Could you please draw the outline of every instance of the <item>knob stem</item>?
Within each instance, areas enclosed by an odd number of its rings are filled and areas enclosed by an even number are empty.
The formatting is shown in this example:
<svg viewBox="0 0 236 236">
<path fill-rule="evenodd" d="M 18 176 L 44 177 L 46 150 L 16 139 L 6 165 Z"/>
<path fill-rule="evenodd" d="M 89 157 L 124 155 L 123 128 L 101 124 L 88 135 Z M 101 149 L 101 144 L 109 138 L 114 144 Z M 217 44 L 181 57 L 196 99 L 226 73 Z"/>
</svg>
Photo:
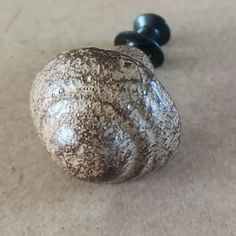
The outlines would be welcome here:
<svg viewBox="0 0 236 236">
<path fill-rule="evenodd" d="M 116 36 L 114 43 L 116 45 L 127 45 L 136 47 L 143 51 L 150 59 L 152 63 L 155 68 L 161 66 L 164 61 L 164 55 L 162 50 L 160 46 L 164 45 L 169 41 L 171 33 L 169 27 L 165 21 L 160 15 L 150 14 L 143 14 L 138 16 L 134 22 L 134 31 L 128 31 L 122 32 Z"/>
</svg>

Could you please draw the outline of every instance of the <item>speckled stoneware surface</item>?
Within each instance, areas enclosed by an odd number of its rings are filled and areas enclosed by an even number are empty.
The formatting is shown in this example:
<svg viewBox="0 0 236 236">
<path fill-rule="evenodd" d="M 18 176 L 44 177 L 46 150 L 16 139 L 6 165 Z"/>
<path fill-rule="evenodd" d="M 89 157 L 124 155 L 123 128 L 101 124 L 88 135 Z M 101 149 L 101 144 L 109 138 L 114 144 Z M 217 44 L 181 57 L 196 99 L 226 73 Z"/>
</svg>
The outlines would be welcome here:
<svg viewBox="0 0 236 236">
<path fill-rule="evenodd" d="M 92 181 L 119 182 L 140 176 L 164 165 L 177 149 L 180 139 L 180 119 L 174 103 L 166 91 L 153 74 L 153 68 L 148 58 L 138 49 L 126 47 L 118 47 L 114 51 L 95 48 L 87 48 L 68 51 L 61 54 L 47 64 L 37 76 L 33 84 L 31 94 L 31 110 L 35 125 L 43 142 L 58 164 L 70 174 L 84 180 Z"/>
<path fill-rule="evenodd" d="M 62 0 L 39 1 L 35 0 L 9 0 L 1 2 L 0 19 L 0 164 L 0 236 L 236 236 L 236 89 L 236 0 L 206 0 L 191 1 L 187 0 L 128 0 L 124 1 L 110 0 L 72 0 L 68 1 Z M 163 66 L 155 70 L 155 74 L 174 100 L 181 118 L 182 129 L 181 136 L 181 143 L 175 156 L 160 170 L 142 177 L 135 181 L 128 181 L 121 184 L 97 184 L 80 181 L 65 173 L 52 159 L 40 141 L 33 125 L 29 107 L 29 92 L 36 74 L 52 58 L 62 51 L 90 46 L 96 46 L 100 48 L 112 48 L 114 37 L 123 30 L 132 30 L 132 23 L 136 16 L 147 12 L 158 13 L 167 20 L 172 31 L 172 37 L 169 43 L 163 47 L 165 58 Z"/>
</svg>

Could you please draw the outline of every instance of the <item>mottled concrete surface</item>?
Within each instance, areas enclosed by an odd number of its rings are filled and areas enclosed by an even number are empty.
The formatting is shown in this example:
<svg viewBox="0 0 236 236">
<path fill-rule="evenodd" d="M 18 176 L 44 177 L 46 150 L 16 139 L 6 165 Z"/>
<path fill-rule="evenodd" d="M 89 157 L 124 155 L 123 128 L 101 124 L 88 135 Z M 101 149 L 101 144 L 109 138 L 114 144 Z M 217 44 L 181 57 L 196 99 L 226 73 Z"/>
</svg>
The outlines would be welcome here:
<svg viewBox="0 0 236 236">
<path fill-rule="evenodd" d="M 177 235 L 181 236 L 198 235 L 216 235 L 223 236 L 236 235 L 236 78 L 236 4 L 235 0 L 222 1 L 218 0 L 181 1 L 129 0 L 124 2 L 112 0 L 76 1 L 53 0 L 49 1 L 15 0 L 1 1 L 0 16 L 0 139 L 0 236 L 23 235 L 69 235 L 136 236 Z M 173 32 L 171 41 L 164 49 L 166 57 L 165 63 L 156 73 L 176 102 L 182 118 L 183 129 L 181 146 L 175 158 L 160 171 L 142 179 L 124 184 L 108 185 L 88 184 L 68 176 L 53 162 L 36 135 L 30 115 L 29 104 L 29 95 L 30 87 L 35 75 L 47 61 L 61 51 L 86 46 L 111 47 L 113 39 L 118 32 L 131 27 L 132 21 L 136 15 L 145 12 L 155 12 L 164 16 L 170 23 Z"/>
</svg>

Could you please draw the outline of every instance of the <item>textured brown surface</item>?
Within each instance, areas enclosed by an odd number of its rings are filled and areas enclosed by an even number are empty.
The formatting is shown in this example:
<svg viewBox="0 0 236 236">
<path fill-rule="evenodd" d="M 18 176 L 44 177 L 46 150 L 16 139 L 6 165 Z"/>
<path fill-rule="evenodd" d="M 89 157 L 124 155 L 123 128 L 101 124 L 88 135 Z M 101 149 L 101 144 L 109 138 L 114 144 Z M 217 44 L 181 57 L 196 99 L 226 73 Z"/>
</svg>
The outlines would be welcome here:
<svg viewBox="0 0 236 236">
<path fill-rule="evenodd" d="M 236 235 L 236 113 L 235 104 L 236 98 L 235 66 L 236 56 L 236 35 L 235 0 L 201 0 L 197 1 L 181 0 L 177 1 L 135 0 L 121 2 L 112 0 L 76 1 L 53 0 L 49 1 L 15 0 L 1 1 L 0 14 L 0 109 L 0 236 L 33 235 L 68 235 L 143 236 L 170 235 L 187 236 L 191 235 L 232 236 Z M 29 106 L 29 91 L 36 73 L 53 57 L 62 51 L 85 46 L 112 47 L 112 41 L 117 32 L 131 28 L 133 18 L 141 12 L 157 12 L 164 16 L 172 27 L 172 39 L 164 49 L 166 61 L 156 74 L 175 101 L 181 115 L 183 128 L 181 144 L 177 156 L 160 171 L 137 181 L 114 185 L 105 185 L 89 184 L 71 178 L 56 166 L 45 149 L 40 143 L 31 120 Z"/>
<path fill-rule="evenodd" d="M 181 122 L 175 104 L 166 91 L 149 68 L 152 68 L 151 64 L 141 51 L 127 47 L 125 55 L 118 50 L 99 49 L 93 47 L 66 51 L 58 55 L 47 64 L 37 75 L 33 83 L 31 91 L 30 102 L 32 117 L 40 137 L 55 161 L 68 173 L 83 180 L 99 182 L 120 182 L 144 175 L 163 166 L 176 151 L 180 141 Z M 127 55 L 133 53 L 132 57 Z"/>
</svg>

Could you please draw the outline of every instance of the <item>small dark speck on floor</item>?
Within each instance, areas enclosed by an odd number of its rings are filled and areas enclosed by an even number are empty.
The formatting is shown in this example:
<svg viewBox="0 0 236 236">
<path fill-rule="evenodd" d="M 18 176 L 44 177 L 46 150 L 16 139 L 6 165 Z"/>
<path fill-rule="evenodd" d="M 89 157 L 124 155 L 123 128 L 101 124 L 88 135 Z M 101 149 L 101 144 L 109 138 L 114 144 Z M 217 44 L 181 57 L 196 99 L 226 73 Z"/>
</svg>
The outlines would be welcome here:
<svg viewBox="0 0 236 236">
<path fill-rule="evenodd" d="M 19 182 L 22 182 L 24 179 L 24 174 L 22 172 L 19 177 Z"/>
<path fill-rule="evenodd" d="M 13 173 L 17 170 L 16 169 L 13 165 L 11 168 L 12 173 Z"/>
</svg>

